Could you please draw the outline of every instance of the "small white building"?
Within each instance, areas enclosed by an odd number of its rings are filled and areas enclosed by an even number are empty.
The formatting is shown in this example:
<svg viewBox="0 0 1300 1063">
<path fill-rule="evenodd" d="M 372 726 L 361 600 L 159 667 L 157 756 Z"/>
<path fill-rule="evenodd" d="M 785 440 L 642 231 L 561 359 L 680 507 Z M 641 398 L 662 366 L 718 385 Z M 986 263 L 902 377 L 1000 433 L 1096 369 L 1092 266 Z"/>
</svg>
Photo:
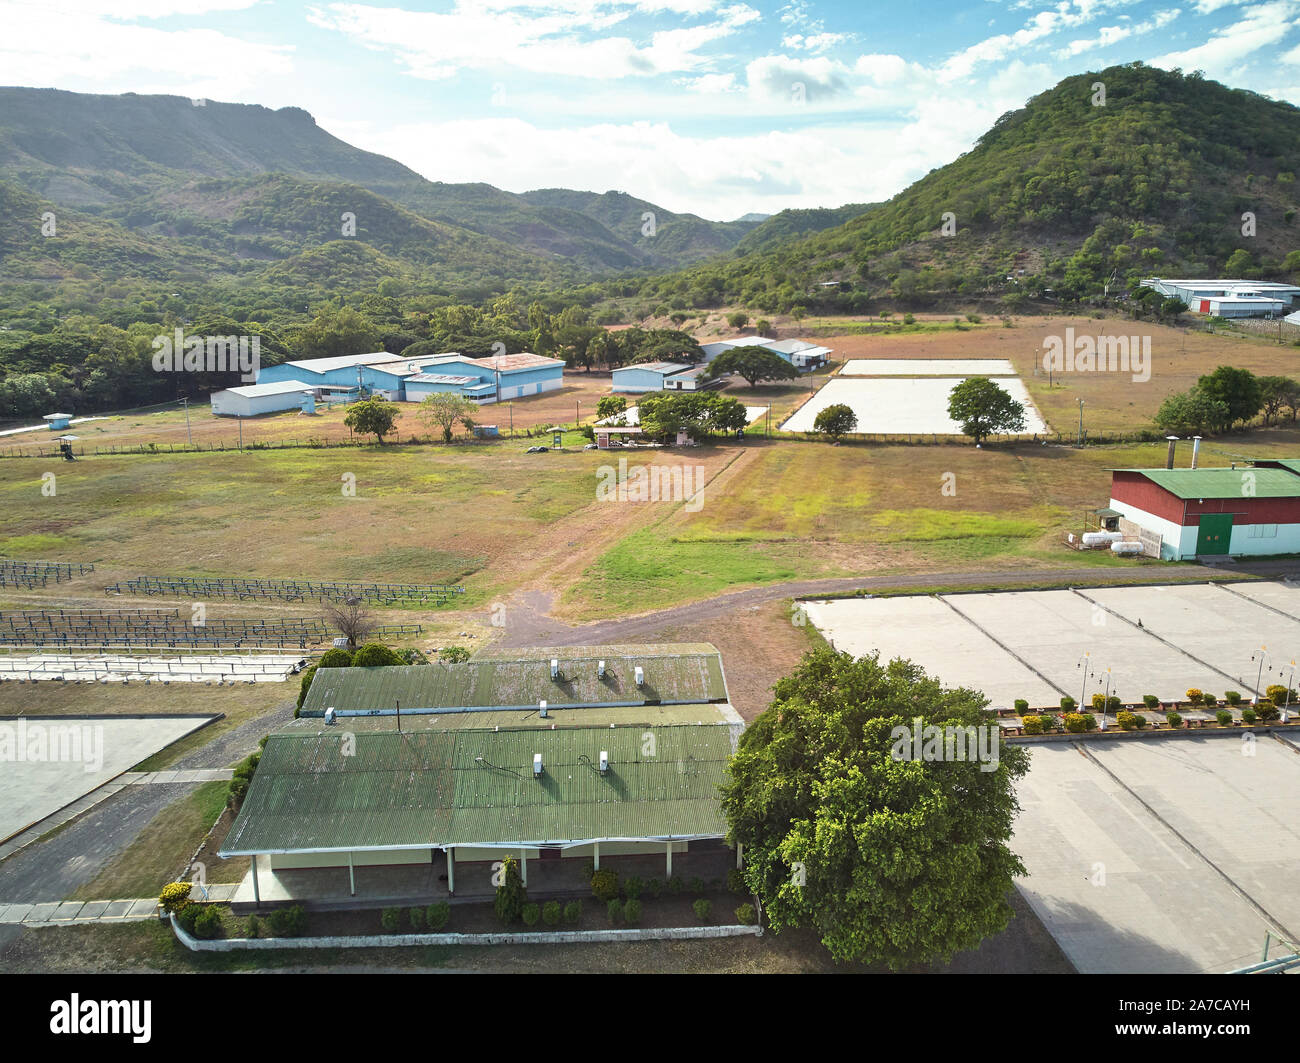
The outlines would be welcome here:
<svg viewBox="0 0 1300 1063">
<path fill-rule="evenodd" d="M 215 392 L 211 396 L 211 409 L 214 416 L 249 417 L 288 410 L 303 409 L 314 410 L 315 394 L 312 386 L 299 380 L 287 380 L 236 387 Z"/>
</svg>

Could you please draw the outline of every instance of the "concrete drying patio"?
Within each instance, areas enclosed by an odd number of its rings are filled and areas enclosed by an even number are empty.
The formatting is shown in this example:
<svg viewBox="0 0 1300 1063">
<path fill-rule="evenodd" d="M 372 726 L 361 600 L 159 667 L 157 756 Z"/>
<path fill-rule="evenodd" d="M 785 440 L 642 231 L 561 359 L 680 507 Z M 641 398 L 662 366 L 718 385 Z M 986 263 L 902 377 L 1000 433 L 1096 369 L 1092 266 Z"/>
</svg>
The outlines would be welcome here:
<svg viewBox="0 0 1300 1063">
<path fill-rule="evenodd" d="M 167 746 L 218 718 L 214 716 L 122 716 L 5 717 L 0 726 L 0 842 L 8 839 L 95 790 Z"/>
<path fill-rule="evenodd" d="M 1086 700 L 1107 688 L 1131 704 L 1150 693 L 1165 701 L 1181 700 L 1192 686 L 1223 696 L 1229 689 L 1251 698 L 1258 675 L 1260 686 L 1291 679 L 1290 661 L 1300 656 L 1300 589 L 1280 582 L 1227 584 L 1197 584 L 810 601 L 805 605 L 809 618 L 836 648 L 860 655 L 878 650 L 885 661 L 897 656 L 914 660 L 948 686 L 965 686 L 983 691 L 994 708 L 1007 709 L 1020 697 L 1034 707 L 1056 707 L 1063 696 Z M 1265 645 L 1270 655 L 1262 673 L 1250 657 Z M 1081 662 L 1086 652 L 1090 674 L 1086 682 Z"/>
<path fill-rule="evenodd" d="M 1032 769 L 1016 790 L 1021 807 L 1012 844 L 1029 871 L 1017 885 L 1080 973 L 1222 973 L 1259 960 L 1267 931 L 1296 941 L 1300 930 L 1300 892 L 1295 887 L 1300 860 L 1297 808 L 1300 803 L 1300 747 L 1266 735 L 1247 742 L 1235 734 L 1208 734 L 1203 737 L 1149 738 L 1136 741 L 1043 744 L 1031 746 Z"/>
</svg>

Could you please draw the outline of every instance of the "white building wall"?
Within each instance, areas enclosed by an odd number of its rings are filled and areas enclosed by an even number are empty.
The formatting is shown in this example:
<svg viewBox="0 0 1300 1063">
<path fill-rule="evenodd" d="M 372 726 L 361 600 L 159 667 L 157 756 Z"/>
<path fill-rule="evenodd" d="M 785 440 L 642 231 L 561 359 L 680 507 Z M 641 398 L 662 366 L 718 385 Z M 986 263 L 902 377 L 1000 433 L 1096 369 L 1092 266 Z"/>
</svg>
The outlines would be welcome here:
<svg viewBox="0 0 1300 1063">
<path fill-rule="evenodd" d="M 1229 551 L 1230 555 L 1268 555 L 1300 553 L 1300 524 L 1234 525 L 1230 538 Z"/>
<path fill-rule="evenodd" d="M 1133 504 L 1121 501 L 1112 497 L 1109 501 L 1109 507 L 1131 521 L 1150 531 L 1158 533 L 1162 536 L 1161 558 L 1165 560 L 1178 560 L 1195 556 L 1196 541 L 1200 530 L 1196 527 L 1184 527 L 1140 509 Z"/>
</svg>

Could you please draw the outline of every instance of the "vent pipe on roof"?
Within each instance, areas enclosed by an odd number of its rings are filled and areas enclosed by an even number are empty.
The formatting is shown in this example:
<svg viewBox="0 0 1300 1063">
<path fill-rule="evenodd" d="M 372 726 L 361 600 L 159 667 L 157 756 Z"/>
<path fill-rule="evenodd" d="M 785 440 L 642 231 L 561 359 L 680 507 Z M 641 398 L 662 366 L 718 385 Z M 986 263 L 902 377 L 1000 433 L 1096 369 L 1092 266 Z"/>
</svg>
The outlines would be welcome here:
<svg viewBox="0 0 1300 1063">
<path fill-rule="evenodd" d="M 542 753 L 535 753 L 533 760 L 533 773 L 534 777 L 540 778 L 543 772 Z"/>
<path fill-rule="evenodd" d="M 326 725 L 333 725 L 335 722 L 335 717 L 336 715 L 334 707 L 328 707 L 325 712 L 324 718 Z"/>
<path fill-rule="evenodd" d="M 599 770 L 601 774 L 607 773 L 609 769 L 609 759 L 607 751 L 602 750 L 600 753 L 599 762 Z"/>
<path fill-rule="evenodd" d="M 552 658 L 550 662 L 551 676 L 552 679 L 556 679 L 559 674 L 559 664 L 558 659 Z"/>
<path fill-rule="evenodd" d="M 605 677 L 606 671 L 606 661 L 602 659 L 598 663 L 598 677 L 602 679 Z"/>
<path fill-rule="evenodd" d="M 1166 469 L 1173 469 L 1175 460 L 1175 447 L 1179 437 L 1172 435 L 1166 437 L 1169 443 L 1167 457 Z"/>
<path fill-rule="evenodd" d="M 1193 437 L 1193 449 L 1190 468 L 1197 469 L 1199 448 L 1202 437 L 1198 435 Z"/>
<path fill-rule="evenodd" d="M 547 700 L 541 700 L 539 703 L 539 714 L 541 718 L 548 718 L 548 704 Z"/>
<path fill-rule="evenodd" d="M 644 686 L 644 672 L 642 666 L 636 666 L 634 672 L 635 685 L 640 686 Z"/>
</svg>

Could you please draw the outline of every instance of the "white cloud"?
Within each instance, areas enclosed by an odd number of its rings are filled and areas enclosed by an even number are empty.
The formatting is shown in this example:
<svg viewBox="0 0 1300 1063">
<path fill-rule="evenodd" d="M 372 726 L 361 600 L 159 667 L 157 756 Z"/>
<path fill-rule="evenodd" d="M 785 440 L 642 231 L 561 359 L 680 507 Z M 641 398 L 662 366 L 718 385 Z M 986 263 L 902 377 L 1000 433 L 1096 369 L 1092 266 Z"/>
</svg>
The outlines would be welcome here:
<svg viewBox="0 0 1300 1063">
<path fill-rule="evenodd" d="M 363 46 L 396 55 L 409 74 L 429 80 L 448 78 L 462 70 L 498 70 L 509 68 L 539 74 L 609 79 L 691 71 L 705 67 L 709 61 L 699 50 L 760 18 L 759 12 L 745 4 L 695 0 L 458 0 L 450 12 L 428 12 L 345 3 L 308 8 L 308 20 L 317 26 L 342 33 Z M 702 24 L 651 33 L 647 44 L 625 36 L 598 36 L 627 20 L 631 15 L 667 11 L 678 15 L 708 16 Z"/>
<path fill-rule="evenodd" d="M 294 46 L 253 42 L 210 28 L 167 29 L 133 23 L 132 19 L 237 10 L 250 7 L 255 0 L 126 0 L 122 6 L 88 0 L 67 0 L 53 19 L 49 7 L 26 2 L 0 2 L 0 24 L 6 28 L 0 42 L 0 69 L 6 84 L 81 88 L 98 91 L 124 84 L 133 91 L 233 98 L 249 92 L 266 78 L 292 73 Z"/>
<path fill-rule="evenodd" d="M 1152 18 L 1140 23 L 1126 23 L 1101 28 L 1095 38 L 1075 40 L 1055 53 L 1058 58 L 1067 58 L 1097 49 L 1108 47 L 1123 40 L 1144 35 L 1165 27 L 1177 19 L 1181 12 L 1176 8 L 1158 12 Z"/>
<path fill-rule="evenodd" d="M 1181 68 L 1185 70 L 1202 70 L 1212 77 L 1229 77 L 1242 61 L 1261 49 L 1278 42 L 1287 35 L 1296 23 L 1291 21 L 1300 10 L 1296 0 L 1273 0 L 1243 9 L 1241 20 L 1214 31 L 1212 38 L 1202 44 L 1182 51 L 1168 53 L 1149 61 L 1151 65 L 1164 68 Z"/>
</svg>

